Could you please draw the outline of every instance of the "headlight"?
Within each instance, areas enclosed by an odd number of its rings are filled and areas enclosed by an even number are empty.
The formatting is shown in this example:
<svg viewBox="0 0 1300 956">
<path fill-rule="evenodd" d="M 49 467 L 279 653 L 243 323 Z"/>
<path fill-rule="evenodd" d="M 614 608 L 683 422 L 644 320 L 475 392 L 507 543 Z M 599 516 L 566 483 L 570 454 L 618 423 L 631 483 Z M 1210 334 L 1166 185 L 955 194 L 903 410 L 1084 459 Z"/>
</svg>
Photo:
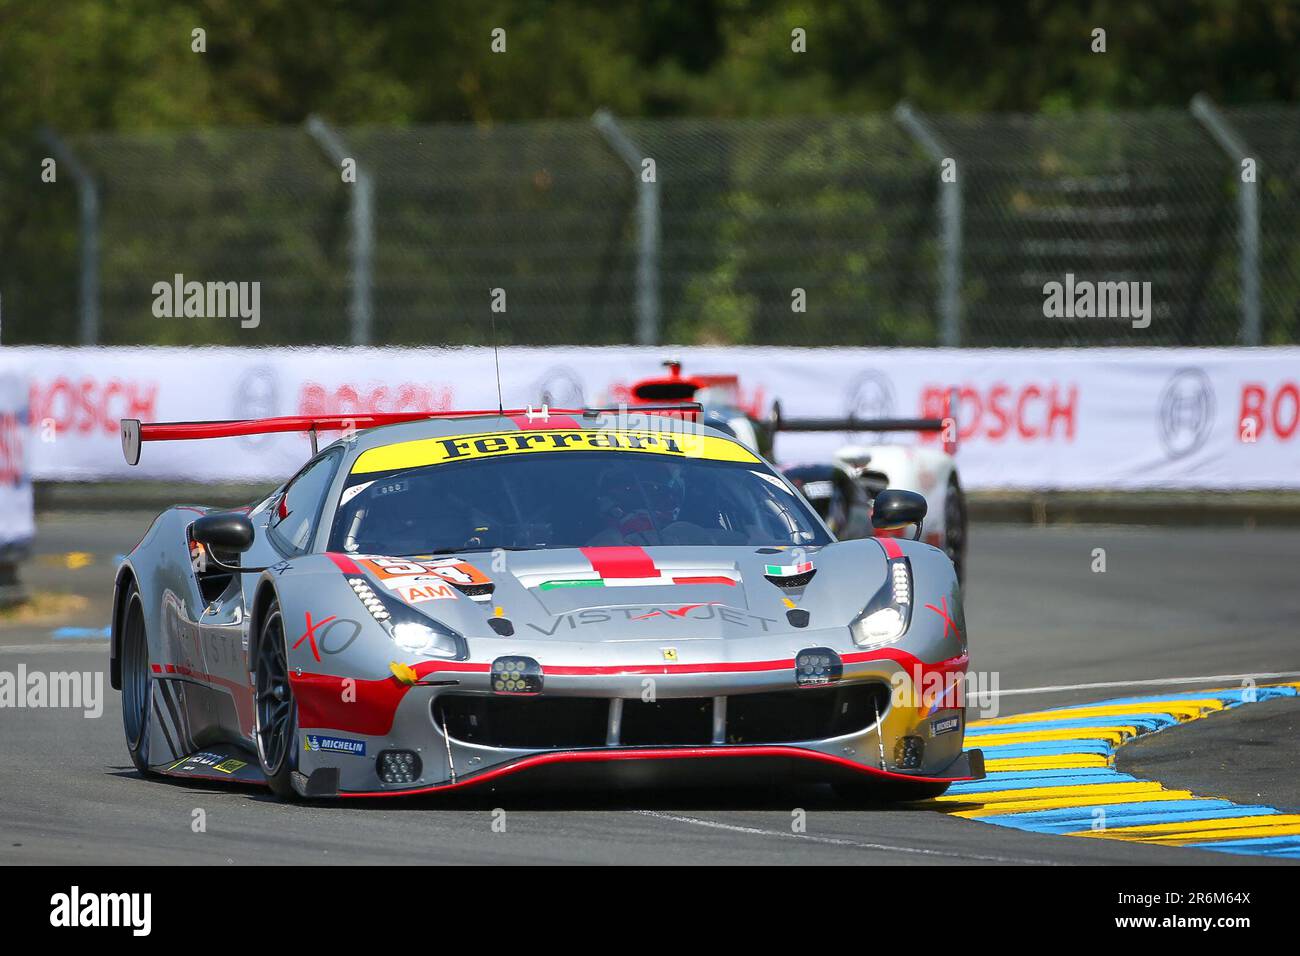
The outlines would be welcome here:
<svg viewBox="0 0 1300 956">
<path fill-rule="evenodd" d="M 895 642 L 905 634 L 909 626 L 912 610 L 912 581 L 910 563 L 906 557 L 890 559 L 887 569 L 886 581 L 850 626 L 851 633 L 856 644 L 863 646 L 877 645 Z"/>
<path fill-rule="evenodd" d="M 391 635 L 395 644 L 400 648 L 410 653 L 443 658 L 454 658 L 458 656 L 458 649 L 454 634 L 446 630 L 441 630 L 420 621 L 407 620 L 391 625 Z"/>
<path fill-rule="evenodd" d="M 348 579 L 349 585 L 370 614 L 378 621 L 385 621 L 391 616 L 385 605 L 363 577 L 353 577 Z"/>
<path fill-rule="evenodd" d="M 450 628 L 420 613 L 391 595 L 375 592 L 363 578 L 350 578 L 349 584 L 373 618 L 387 631 L 397 647 L 411 654 L 453 659 L 465 659 L 469 654 L 462 636 Z"/>
<path fill-rule="evenodd" d="M 901 611 L 894 607 L 885 607 L 862 618 L 861 623 L 861 631 L 869 642 L 886 641 L 891 641 L 900 637 L 905 628 L 906 620 Z"/>
</svg>

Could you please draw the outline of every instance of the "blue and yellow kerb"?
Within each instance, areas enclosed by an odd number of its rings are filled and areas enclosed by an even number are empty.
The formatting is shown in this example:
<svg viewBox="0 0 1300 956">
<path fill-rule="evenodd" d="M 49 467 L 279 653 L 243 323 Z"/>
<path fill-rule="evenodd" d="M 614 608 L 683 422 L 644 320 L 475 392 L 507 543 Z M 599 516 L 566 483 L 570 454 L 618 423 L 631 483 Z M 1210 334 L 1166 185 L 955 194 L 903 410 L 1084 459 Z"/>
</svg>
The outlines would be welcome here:
<svg viewBox="0 0 1300 956">
<path fill-rule="evenodd" d="M 998 718 L 970 724 L 967 731 L 967 744 L 983 749 L 988 773 L 984 780 L 954 784 L 936 804 L 954 816 L 1041 833 L 1191 847 L 1208 850 L 1300 859 L 1300 814 L 1285 813 L 1269 806 L 1239 805 L 1224 799 L 1199 797 L 1186 790 L 1171 790 L 1115 770 L 1115 752 L 1125 740 L 1255 701 L 1299 695 L 1300 682 L 1246 689 L 1216 690 L 1126 698 Z"/>
</svg>

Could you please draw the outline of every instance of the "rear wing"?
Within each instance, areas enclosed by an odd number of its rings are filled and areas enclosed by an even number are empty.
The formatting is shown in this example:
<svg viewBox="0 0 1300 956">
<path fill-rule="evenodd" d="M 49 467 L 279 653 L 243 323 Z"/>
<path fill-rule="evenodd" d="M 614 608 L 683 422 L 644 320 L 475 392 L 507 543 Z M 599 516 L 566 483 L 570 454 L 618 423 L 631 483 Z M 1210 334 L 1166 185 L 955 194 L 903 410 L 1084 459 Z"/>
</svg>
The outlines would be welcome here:
<svg viewBox="0 0 1300 956">
<path fill-rule="evenodd" d="M 800 418 L 794 419 L 785 417 L 779 401 L 774 402 L 768 424 L 774 437 L 778 432 L 923 432 L 944 434 L 943 449 L 948 456 L 955 454 L 957 447 L 958 427 L 952 412 L 954 397 L 952 392 L 946 392 L 942 418 L 880 418 L 870 419 L 851 416 L 843 418 Z"/>
<path fill-rule="evenodd" d="M 375 413 L 325 416 L 290 416 L 256 419 L 197 422 L 145 423 L 135 419 L 121 419 L 121 438 L 124 457 L 128 465 L 138 465 L 143 442 L 192 440 L 294 432 L 304 432 L 310 436 L 313 456 L 318 450 L 318 434 L 322 432 L 351 432 L 382 426 L 431 419 L 451 419 L 490 416 L 525 418 L 531 423 L 540 421 L 544 424 L 553 416 L 592 418 L 605 414 L 631 414 L 656 413 L 689 421 L 698 421 L 701 410 L 700 403 L 664 403 L 566 409 L 553 409 L 548 406 L 505 409 Z"/>
</svg>

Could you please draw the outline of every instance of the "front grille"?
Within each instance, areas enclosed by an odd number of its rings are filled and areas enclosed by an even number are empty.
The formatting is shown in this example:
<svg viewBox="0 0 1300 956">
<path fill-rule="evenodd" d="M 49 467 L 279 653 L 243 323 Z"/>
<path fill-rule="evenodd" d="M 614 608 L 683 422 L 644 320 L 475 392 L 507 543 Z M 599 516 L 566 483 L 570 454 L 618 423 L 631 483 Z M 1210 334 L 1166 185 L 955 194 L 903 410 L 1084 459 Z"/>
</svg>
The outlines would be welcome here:
<svg viewBox="0 0 1300 956">
<path fill-rule="evenodd" d="M 871 682 L 728 697 L 727 710 L 727 742 L 740 744 L 783 743 L 841 736 L 863 730 L 876 724 L 877 710 L 882 716 L 889 706 L 891 693 L 888 685 Z"/>
<path fill-rule="evenodd" d="M 713 698 L 679 698 L 644 702 L 638 699 L 624 701 L 620 739 L 622 746 L 667 746 L 709 744 L 712 736 Z"/>
<path fill-rule="evenodd" d="M 435 699 L 435 721 L 441 726 L 443 719 L 449 736 L 465 742 L 493 747 L 527 749 L 566 748 L 587 748 L 603 746 L 606 741 L 609 701 L 603 698 L 521 697 L 450 694 Z"/>
<path fill-rule="evenodd" d="M 633 699 L 623 700 L 617 742 L 608 743 L 611 701 L 607 698 L 494 696 L 450 693 L 434 699 L 434 722 L 456 740 L 483 746 L 518 749 L 584 749 L 608 746 L 697 746 L 712 743 L 714 698 L 664 698 L 651 703 Z M 872 727 L 890 706 L 890 686 L 875 681 L 726 697 L 725 741 L 730 744 L 773 744 L 815 740 L 852 734 Z"/>
</svg>

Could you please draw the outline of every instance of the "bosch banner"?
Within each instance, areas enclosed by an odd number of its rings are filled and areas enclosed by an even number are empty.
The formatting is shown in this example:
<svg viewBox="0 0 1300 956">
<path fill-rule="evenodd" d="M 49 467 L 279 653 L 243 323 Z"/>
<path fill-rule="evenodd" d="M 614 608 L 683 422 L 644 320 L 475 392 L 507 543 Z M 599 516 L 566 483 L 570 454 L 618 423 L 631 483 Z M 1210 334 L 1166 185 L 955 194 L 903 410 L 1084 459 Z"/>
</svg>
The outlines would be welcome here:
<svg viewBox="0 0 1300 956">
<path fill-rule="evenodd" d="M 500 359 L 505 404 L 563 407 L 620 402 L 633 380 L 658 373 L 662 358 L 679 359 L 688 374 L 738 376 L 738 403 L 755 417 L 766 418 L 778 398 L 787 417 L 943 417 L 950 407 L 958 432 L 958 457 L 966 487 L 991 489 L 1300 488 L 1300 348 L 1016 350 L 665 348 L 660 354 L 637 347 L 555 349 L 503 348 Z M 489 349 L 280 349 L 8 348 L 0 356 L 0 373 L 30 380 L 25 442 L 31 475 L 38 480 L 93 480 L 128 476 L 191 480 L 273 480 L 290 473 L 308 455 L 308 436 L 289 433 L 152 446 L 134 471 L 124 464 L 119 420 L 179 421 L 497 406 L 492 355 Z M 820 459 L 863 437 L 840 433 L 797 433 L 778 436 L 775 455 L 781 463 Z M 939 433 L 904 439 L 938 445 Z"/>
</svg>

